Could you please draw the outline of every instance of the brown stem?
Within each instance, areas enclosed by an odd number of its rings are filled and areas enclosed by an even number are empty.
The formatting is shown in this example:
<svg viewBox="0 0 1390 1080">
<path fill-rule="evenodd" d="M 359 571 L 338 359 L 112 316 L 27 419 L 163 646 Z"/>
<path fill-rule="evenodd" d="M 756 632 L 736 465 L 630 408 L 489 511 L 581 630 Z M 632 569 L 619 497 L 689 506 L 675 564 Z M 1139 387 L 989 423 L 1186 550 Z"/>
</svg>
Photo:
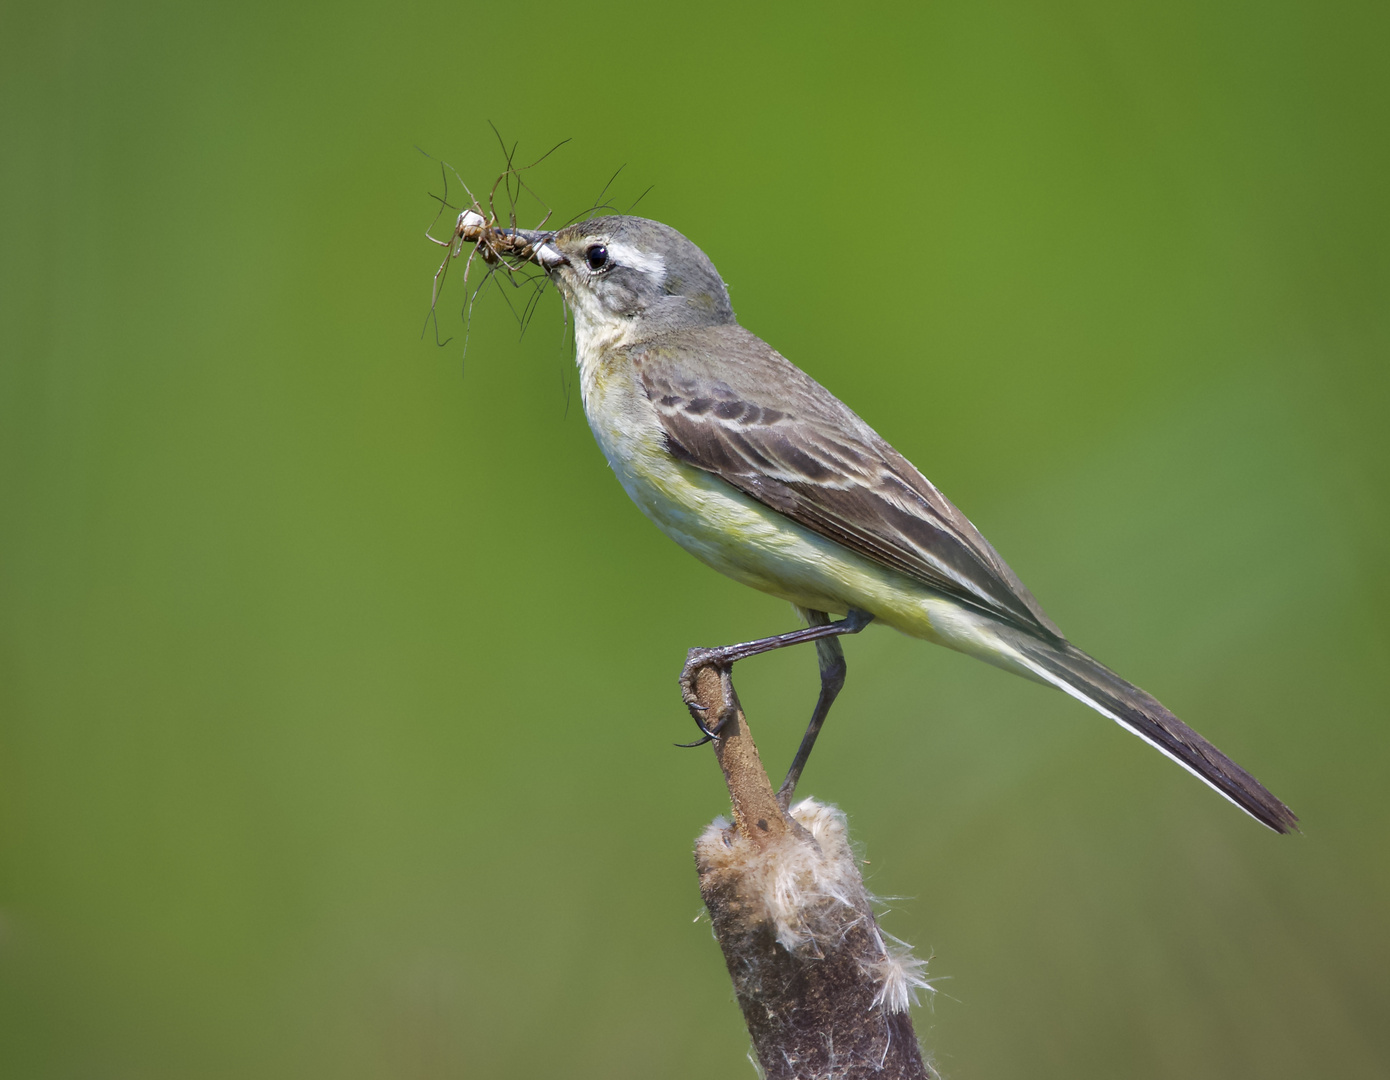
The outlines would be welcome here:
<svg viewBox="0 0 1390 1080">
<path fill-rule="evenodd" d="M 762 847 L 791 833 L 807 835 L 781 805 L 766 773 L 735 691 L 733 713 L 725 718 L 713 746 L 731 798 L 735 826 L 757 846 Z M 706 707 L 706 715 L 717 715 L 722 703 L 722 691 L 719 673 L 712 664 L 698 670 L 695 680 L 697 700 Z"/>
</svg>

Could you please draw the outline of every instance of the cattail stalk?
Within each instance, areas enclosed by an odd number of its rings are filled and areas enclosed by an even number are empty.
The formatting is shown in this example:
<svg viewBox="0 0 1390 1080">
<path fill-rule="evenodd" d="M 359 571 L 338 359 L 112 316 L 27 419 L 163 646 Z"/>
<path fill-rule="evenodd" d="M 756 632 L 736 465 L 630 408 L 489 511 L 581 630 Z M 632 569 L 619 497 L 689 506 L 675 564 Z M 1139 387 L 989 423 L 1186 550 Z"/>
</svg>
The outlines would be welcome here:
<svg viewBox="0 0 1390 1080">
<path fill-rule="evenodd" d="M 725 722 L 713 744 L 732 801 L 733 820 L 716 819 L 697 840 L 695 856 L 701 889 L 764 1077 L 773 1080 L 935 1080 L 937 1075 L 923 1060 L 907 1010 L 918 989 L 931 990 L 923 975 L 925 963 L 914 958 L 907 946 L 881 931 L 849 842 L 845 816 L 836 808 L 807 799 L 787 811 L 781 806 L 764 769 L 740 705 Z M 718 672 L 708 666 L 696 674 L 696 695 L 707 716 L 718 716 L 722 695 Z"/>
</svg>

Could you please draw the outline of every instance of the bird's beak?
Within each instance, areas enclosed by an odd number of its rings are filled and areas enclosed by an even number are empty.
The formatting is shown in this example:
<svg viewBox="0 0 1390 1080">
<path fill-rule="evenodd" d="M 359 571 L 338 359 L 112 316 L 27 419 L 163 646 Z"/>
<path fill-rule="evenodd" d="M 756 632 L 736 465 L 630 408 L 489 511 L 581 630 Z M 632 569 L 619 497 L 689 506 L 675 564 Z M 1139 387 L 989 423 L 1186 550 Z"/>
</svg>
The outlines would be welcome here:
<svg viewBox="0 0 1390 1080">
<path fill-rule="evenodd" d="M 554 233 L 538 230 L 503 230 L 531 247 L 532 257 L 543 269 L 549 272 L 562 265 L 568 265 L 568 259 L 553 243 Z"/>
</svg>

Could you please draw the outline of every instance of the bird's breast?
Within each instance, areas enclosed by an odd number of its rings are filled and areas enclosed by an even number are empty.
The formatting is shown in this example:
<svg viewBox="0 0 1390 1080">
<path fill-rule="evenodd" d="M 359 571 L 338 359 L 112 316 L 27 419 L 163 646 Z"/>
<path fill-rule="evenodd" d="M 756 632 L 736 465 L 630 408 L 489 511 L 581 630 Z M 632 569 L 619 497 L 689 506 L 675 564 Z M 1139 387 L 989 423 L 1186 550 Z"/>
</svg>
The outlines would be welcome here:
<svg viewBox="0 0 1390 1080">
<path fill-rule="evenodd" d="M 638 379 L 635 365 L 612 336 L 585 335 L 580 341 L 577 356 L 584 411 L 599 447 L 629 494 L 644 510 L 650 513 L 651 489 L 674 462 L 665 448 L 664 430 Z"/>
</svg>

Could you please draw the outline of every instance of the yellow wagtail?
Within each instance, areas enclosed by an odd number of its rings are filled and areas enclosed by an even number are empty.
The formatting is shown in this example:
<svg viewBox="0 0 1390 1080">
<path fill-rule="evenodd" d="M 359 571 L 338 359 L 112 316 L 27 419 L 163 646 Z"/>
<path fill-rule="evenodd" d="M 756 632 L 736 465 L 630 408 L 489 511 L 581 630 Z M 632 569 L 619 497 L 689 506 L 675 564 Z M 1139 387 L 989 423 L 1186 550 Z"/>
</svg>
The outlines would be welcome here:
<svg viewBox="0 0 1390 1080">
<path fill-rule="evenodd" d="M 584 411 L 602 451 L 630 497 L 660 529 L 704 563 L 739 581 L 792 602 L 810 625 L 802 630 L 718 649 L 692 649 L 681 681 L 687 700 L 707 736 L 717 736 L 719 718 L 700 718 L 691 690 L 694 670 L 712 663 L 724 673 L 739 659 L 799 642 L 816 642 L 823 685 L 812 719 L 780 794 L 788 801 L 844 677 L 846 665 L 837 638 L 877 621 L 1062 690 L 1145 740 L 1268 827 L 1282 833 L 1295 829 L 1296 816 L 1256 780 L 1150 696 L 1071 644 L 981 533 L 918 470 L 837 398 L 737 322 L 724 284 L 709 258 L 676 230 L 658 222 L 627 216 L 599 217 L 552 232 L 497 229 L 547 272 L 572 309 Z M 471 210 L 460 217 L 458 238 L 484 222 Z"/>
</svg>

